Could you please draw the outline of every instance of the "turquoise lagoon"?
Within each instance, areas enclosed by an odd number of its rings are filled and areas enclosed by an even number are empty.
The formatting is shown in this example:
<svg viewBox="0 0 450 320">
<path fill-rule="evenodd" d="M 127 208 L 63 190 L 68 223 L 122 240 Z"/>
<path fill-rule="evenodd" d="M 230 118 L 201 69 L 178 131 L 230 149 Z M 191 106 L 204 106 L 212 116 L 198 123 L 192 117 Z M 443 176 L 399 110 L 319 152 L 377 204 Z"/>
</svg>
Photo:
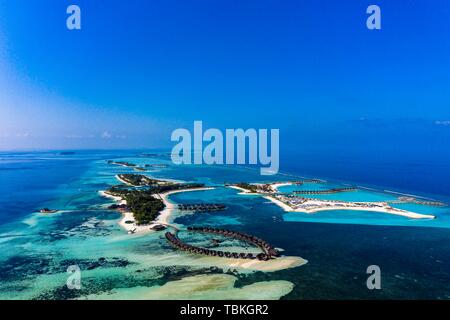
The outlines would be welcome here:
<svg viewBox="0 0 450 320">
<path fill-rule="evenodd" d="M 172 299 L 192 298 L 199 299 L 231 298 L 250 299 L 315 299 L 346 298 L 350 299 L 423 298 L 427 299 L 450 298 L 450 211 L 448 207 L 439 208 L 412 204 L 395 205 L 407 210 L 435 214 L 438 219 L 420 221 L 379 213 L 351 211 L 326 211 L 315 214 L 287 213 L 263 197 L 239 195 L 237 190 L 223 187 L 223 183 L 285 181 L 301 178 L 294 174 L 283 174 L 263 178 L 255 168 L 218 166 L 173 166 L 165 152 L 154 156 L 143 156 L 138 151 L 97 151 L 63 155 L 57 152 L 25 153 L 0 153 L 0 203 L 3 209 L 0 218 L 0 299 Z M 215 188 L 207 191 L 174 194 L 169 199 L 174 202 L 219 202 L 228 205 L 224 212 L 188 214 L 174 211 L 173 222 L 181 227 L 192 225 L 210 225 L 254 234 L 285 250 L 283 254 L 301 257 L 309 261 L 306 265 L 274 272 L 257 272 L 220 265 L 215 261 L 176 251 L 165 241 L 163 232 L 140 235 L 129 235 L 117 225 L 120 214 L 105 209 L 111 201 L 100 196 L 97 192 L 117 183 L 115 174 L 135 172 L 130 168 L 107 164 L 109 159 L 139 164 L 167 164 L 168 168 L 154 168 L 144 173 L 154 177 L 204 183 Z M 359 191 L 317 196 L 326 199 L 336 199 L 352 201 L 383 201 L 395 199 L 395 194 L 358 188 Z M 366 289 L 366 267 L 373 264 L 380 265 L 383 277 L 383 290 L 375 292 Z M 69 265 L 78 265 L 81 270 L 81 290 L 69 290 L 65 284 L 69 275 L 66 271 Z M 338 181 L 324 184 L 305 184 L 301 186 L 280 187 L 280 191 L 288 193 L 301 189 L 327 188 L 341 186 Z M 36 212 L 43 207 L 56 208 L 61 210 L 58 214 L 46 215 Z M 180 236 L 201 244 L 206 239 L 182 233 Z M 233 248 L 241 244 L 231 241 L 223 245 Z"/>
</svg>

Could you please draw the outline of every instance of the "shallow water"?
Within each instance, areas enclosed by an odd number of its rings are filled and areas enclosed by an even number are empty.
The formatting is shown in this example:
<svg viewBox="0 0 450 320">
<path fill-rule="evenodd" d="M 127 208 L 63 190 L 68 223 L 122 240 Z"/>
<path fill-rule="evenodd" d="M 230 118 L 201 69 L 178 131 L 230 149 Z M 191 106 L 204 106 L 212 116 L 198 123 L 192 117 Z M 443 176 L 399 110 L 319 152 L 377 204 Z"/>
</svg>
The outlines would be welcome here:
<svg viewBox="0 0 450 320">
<path fill-rule="evenodd" d="M 296 177 L 289 175 L 262 178 L 257 170 L 244 167 L 172 166 L 167 156 L 152 158 L 139 156 L 139 152 L 81 152 L 66 157 L 54 152 L 1 155 L 0 202 L 5 209 L 0 213 L 0 299 L 64 299 L 87 298 L 91 299 L 114 298 L 203 298 L 230 297 L 271 299 L 334 298 L 450 298 L 450 263 L 449 207 L 440 208 L 411 204 L 395 205 L 403 209 L 438 215 L 436 220 L 418 221 L 381 213 L 350 211 L 332 211 L 313 214 L 287 213 L 262 197 L 239 195 L 237 190 L 219 186 L 225 182 L 287 181 Z M 300 267 L 274 272 L 252 272 L 248 270 L 233 270 L 213 259 L 206 259 L 173 250 L 164 239 L 163 232 L 144 235 L 128 235 L 117 224 L 121 214 L 103 209 L 112 201 L 99 196 L 97 192 L 117 183 L 115 174 L 136 172 L 129 168 L 106 164 L 107 158 L 139 164 L 154 163 L 170 164 L 168 168 L 150 170 L 144 173 L 159 178 L 168 178 L 217 186 L 214 190 L 173 194 L 169 199 L 178 203 L 213 202 L 225 203 L 227 210 L 219 212 L 188 214 L 184 212 L 175 212 L 173 219 L 179 226 L 208 225 L 254 234 L 285 250 L 284 254 L 308 259 L 308 263 Z M 392 194 L 364 191 L 325 195 L 348 201 L 378 201 L 395 198 Z M 378 264 L 382 271 L 383 291 L 370 292 L 365 285 L 367 265 Z M 81 290 L 67 290 L 66 282 L 69 275 L 66 271 L 69 265 L 78 265 L 81 270 Z M 58 208 L 60 213 L 46 215 L 34 212 L 41 207 Z M 334 182 L 323 185 L 306 184 L 295 188 L 325 188 L 338 185 Z M 192 284 L 193 279 L 208 285 L 197 287 Z M 188 241 L 208 241 L 186 235 Z M 281 187 L 279 191 L 292 192 L 288 187 Z M 242 244 L 230 242 L 223 245 L 233 246 Z"/>
</svg>

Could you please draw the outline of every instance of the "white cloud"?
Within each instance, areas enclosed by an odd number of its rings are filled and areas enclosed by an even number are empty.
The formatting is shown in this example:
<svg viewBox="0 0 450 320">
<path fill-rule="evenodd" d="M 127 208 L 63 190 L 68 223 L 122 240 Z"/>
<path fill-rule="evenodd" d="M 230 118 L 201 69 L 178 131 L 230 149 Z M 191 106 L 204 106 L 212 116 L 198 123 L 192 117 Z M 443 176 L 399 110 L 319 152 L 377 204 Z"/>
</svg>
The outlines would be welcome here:
<svg viewBox="0 0 450 320">
<path fill-rule="evenodd" d="M 108 131 L 104 131 L 101 135 L 101 138 L 106 139 L 110 139 L 112 136 Z"/>
<path fill-rule="evenodd" d="M 108 131 L 104 131 L 101 135 L 101 138 L 104 139 L 127 139 L 127 136 L 122 134 L 113 134 Z"/>
<path fill-rule="evenodd" d="M 450 126 L 450 120 L 441 121 L 439 120 L 434 122 L 436 123 L 434 124 L 439 125 Z"/>
</svg>

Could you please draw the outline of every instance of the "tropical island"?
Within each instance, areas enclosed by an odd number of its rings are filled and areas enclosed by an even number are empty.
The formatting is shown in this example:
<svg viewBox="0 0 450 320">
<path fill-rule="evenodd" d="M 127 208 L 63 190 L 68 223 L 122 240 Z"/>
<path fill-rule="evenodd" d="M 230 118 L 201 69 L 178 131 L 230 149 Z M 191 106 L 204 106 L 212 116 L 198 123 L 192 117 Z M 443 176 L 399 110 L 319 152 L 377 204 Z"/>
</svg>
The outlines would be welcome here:
<svg viewBox="0 0 450 320">
<path fill-rule="evenodd" d="M 153 196 L 154 194 L 149 190 L 142 191 L 136 190 L 127 190 L 115 188 L 114 187 L 110 189 L 105 193 L 122 198 L 126 203 L 126 207 L 121 209 L 131 211 L 135 220 L 137 225 L 141 226 L 146 225 L 155 220 L 159 214 L 165 207 L 163 201 Z"/>
<path fill-rule="evenodd" d="M 296 184 L 299 182 L 273 182 L 275 183 L 259 184 L 240 183 L 228 186 L 240 190 L 240 194 L 255 195 L 259 195 L 269 200 L 288 212 L 316 213 L 321 211 L 338 210 L 353 210 L 379 212 L 402 216 L 414 219 L 435 219 L 435 215 L 423 214 L 417 213 L 392 207 L 388 202 L 356 202 L 337 200 L 327 200 L 301 197 L 296 195 L 300 192 L 295 192 L 294 195 L 289 195 L 278 192 L 278 187 Z M 333 189 L 319 191 L 307 190 L 302 192 L 305 194 L 328 194 L 351 191 L 357 191 L 357 188 L 351 187 L 347 188 Z M 307 181 L 309 183 L 321 183 L 321 180 L 312 179 Z M 415 203 L 410 198 L 409 201 Z M 405 202 L 404 198 L 401 203 Z"/>
<path fill-rule="evenodd" d="M 123 161 L 118 161 L 108 160 L 107 163 L 110 164 L 122 166 L 127 167 L 132 167 L 132 168 L 137 166 L 138 165 L 127 162 Z"/>
<path fill-rule="evenodd" d="M 185 184 L 167 183 L 163 185 L 153 184 L 153 180 L 151 178 L 153 187 L 145 190 L 128 189 L 120 186 L 114 186 L 103 193 L 118 198 L 122 201 L 122 205 L 126 205 L 126 208 L 122 207 L 122 211 L 128 210 L 132 212 L 134 218 L 138 226 L 148 225 L 149 224 L 157 219 L 160 213 L 166 206 L 163 199 L 158 195 L 176 191 L 185 191 L 195 189 L 197 190 L 205 186 L 202 184 Z M 138 183 L 144 178 L 133 177 L 135 182 Z"/>
<path fill-rule="evenodd" d="M 123 216 L 119 223 L 130 234 L 138 234 L 161 231 L 171 227 L 171 232 L 165 232 L 165 238 L 176 249 L 200 256 L 196 259 L 206 259 L 214 258 L 214 260 L 204 260 L 204 263 L 218 265 L 224 264 L 230 267 L 267 271 L 273 271 L 296 267 L 308 262 L 300 257 L 290 256 L 281 256 L 278 250 L 262 239 L 247 234 L 229 230 L 204 227 L 189 227 L 183 232 L 210 233 L 214 235 L 238 239 L 261 251 L 259 252 L 232 252 L 193 246 L 182 242 L 177 235 L 180 231 L 179 226 L 174 226 L 170 220 L 172 210 L 199 212 L 213 212 L 225 210 L 226 206 L 219 203 L 198 203 L 176 204 L 168 201 L 168 196 L 175 193 L 184 192 L 209 190 L 214 188 L 197 183 L 176 183 L 172 181 L 160 180 L 137 174 L 122 174 L 115 177 L 124 184 L 113 186 L 107 190 L 99 192 L 104 196 L 115 200 L 117 204 L 109 205 L 110 209 L 118 210 Z M 210 243 L 221 243 L 219 239 L 213 238 Z M 216 259 L 225 259 L 225 263 Z"/>
<path fill-rule="evenodd" d="M 159 231 L 164 229 L 160 225 L 168 225 L 170 215 L 175 206 L 167 200 L 167 196 L 174 193 L 192 191 L 209 190 L 203 184 L 193 183 L 177 183 L 170 181 L 154 179 L 141 174 L 120 174 L 115 177 L 124 184 L 116 185 L 104 191 L 100 191 L 100 194 L 116 201 L 118 203 L 109 206 L 109 209 L 117 210 L 123 214 L 123 218 L 119 223 L 122 227 L 130 233 L 138 233 L 152 231 Z"/>
<path fill-rule="evenodd" d="M 118 174 L 117 179 L 125 184 L 132 186 L 150 186 L 167 185 L 172 184 L 172 182 L 153 179 L 141 174 Z"/>
<path fill-rule="evenodd" d="M 206 227 L 188 227 L 186 231 L 182 227 L 173 225 L 170 219 L 173 210 L 197 212 L 214 212 L 223 210 L 227 207 L 219 203 L 181 203 L 175 204 L 167 200 L 169 195 L 179 192 L 198 191 L 212 189 L 198 183 L 181 183 L 168 180 L 157 179 L 141 174 L 119 174 L 115 176 L 122 184 L 113 186 L 105 191 L 101 191 L 102 195 L 115 199 L 117 203 L 109 207 L 122 213 L 123 217 L 119 223 L 129 234 L 160 231 L 170 228 L 165 234 L 165 238 L 175 249 L 199 256 L 198 259 L 215 259 L 210 261 L 204 260 L 205 263 L 220 264 L 219 259 L 226 259 L 226 264 L 242 268 L 249 268 L 257 270 L 278 270 L 303 264 L 307 262 L 299 257 L 289 257 L 281 256 L 278 250 L 263 240 L 247 234 L 229 230 Z M 336 200 L 327 200 L 302 197 L 293 192 L 289 194 L 279 192 L 278 188 L 283 186 L 298 185 L 305 183 L 323 183 L 323 180 L 312 180 L 274 182 L 270 183 L 252 183 L 244 182 L 233 184 L 225 184 L 225 186 L 239 190 L 240 194 L 262 196 L 289 212 L 301 212 L 311 214 L 321 211 L 330 210 L 353 210 L 383 212 L 415 219 L 434 219 L 432 215 L 421 214 L 395 208 L 391 206 L 386 202 L 355 202 Z M 221 250 L 217 248 L 222 241 L 220 237 L 233 238 L 240 240 L 255 248 L 259 248 L 260 252 L 236 251 Z M 192 232 L 215 235 L 216 237 L 210 239 L 212 246 L 198 246 L 188 243 L 178 236 L 179 232 Z M 329 194 L 343 192 L 358 191 L 353 186 L 342 188 L 326 189 L 317 193 L 313 190 L 304 190 L 305 194 Z M 413 201 L 410 199 L 400 199 L 404 201 Z"/>
<path fill-rule="evenodd" d="M 272 185 L 270 184 L 252 184 L 244 182 L 243 182 L 232 185 L 227 185 L 230 187 L 237 189 L 246 193 L 258 194 L 271 193 L 273 192 Z"/>
<path fill-rule="evenodd" d="M 166 164 L 145 164 L 144 167 L 147 168 L 157 168 L 161 169 L 166 168 L 169 166 Z"/>
</svg>

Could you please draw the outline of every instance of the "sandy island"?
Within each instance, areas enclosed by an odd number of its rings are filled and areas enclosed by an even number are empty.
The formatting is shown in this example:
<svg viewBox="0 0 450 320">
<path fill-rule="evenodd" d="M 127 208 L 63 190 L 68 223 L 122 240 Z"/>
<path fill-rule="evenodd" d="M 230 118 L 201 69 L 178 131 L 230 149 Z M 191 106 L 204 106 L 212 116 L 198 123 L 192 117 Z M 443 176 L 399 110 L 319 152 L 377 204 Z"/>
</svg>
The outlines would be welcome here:
<svg viewBox="0 0 450 320">
<path fill-rule="evenodd" d="M 350 202 L 335 200 L 326 200 L 303 198 L 306 200 L 299 200 L 281 195 L 276 195 L 278 188 L 283 186 L 292 185 L 290 182 L 270 183 L 273 194 L 269 193 L 253 193 L 243 188 L 235 186 L 230 186 L 228 187 L 242 191 L 240 194 L 247 195 L 259 195 L 272 202 L 282 208 L 284 211 L 289 212 L 316 213 L 321 211 L 344 210 L 365 211 L 385 213 L 401 216 L 413 219 L 435 219 L 437 216 L 426 214 L 422 214 L 396 208 L 392 207 L 386 202 Z"/>
<path fill-rule="evenodd" d="M 268 272 L 272 272 L 301 266 L 309 262 L 301 257 L 293 256 L 282 256 L 266 261 L 253 260 L 241 259 L 237 259 L 217 258 L 227 260 L 227 265 L 230 267 L 245 269 L 260 271 Z"/>
<path fill-rule="evenodd" d="M 294 256 L 284 256 L 266 261 L 242 259 L 233 259 L 222 257 L 214 257 L 196 256 L 193 260 L 193 264 L 217 266 L 221 266 L 230 269 L 240 269 L 269 272 L 302 266 L 308 262 L 308 261 L 300 257 Z M 175 204 L 169 201 L 169 196 L 176 193 L 189 192 L 212 190 L 215 187 L 203 187 L 198 188 L 174 190 L 163 193 L 152 195 L 164 201 L 165 207 L 160 213 L 155 221 L 150 224 L 142 226 L 137 225 L 134 221 L 134 217 L 132 212 L 122 212 L 122 218 L 119 222 L 120 226 L 129 233 L 138 234 L 145 234 L 155 232 L 152 227 L 156 225 L 163 225 L 177 229 L 175 226 L 171 225 L 172 214 L 175 208 Z M 105 191 L 99 191 L 99 194 L 115 201 L 119 204 L 126 204 L 126 200 L 116 196 L 109 194 Z M 243 194 L 252 194 L 241 188 L 233 186 L 229 186 L 242 191 Z M 116 178 L 124 183 L 120 178 L 117 175 Z M 133 221 L 133 223 L 126 223 L 126 221 Z M 261 194 L 254 193 L 256 196 Z"/>
<path fill-rule="evenodd" d="M 272 272 L 280 270 L 302 266 L 308 262 L 308 261 L 300 257 L 294 256 L 284 256 L 265 261 L 242 259 L 233 259 L 222 257 L 211 257 L 199 256 L 194 259 L 195 263 L 192 264 L 219 266 L 225 267 L 229 269 L 233 268 L 268 272 Z M 171 216 L 175 208 L 175 204 L 169 201 L 169 196 L 176 193 L 212 190 L 214 187 L 205 187 L 201 188 L 175 190 L 164 193 L 154 195 L 162 200 L 166 207 L 160 213 L 157 219 L 151 224 L 143 226 L 139 226 L 135 223 L 129 224 L 125 223 L 127 221 L 134 221 L 133 212 L 122 212 L 123 217 L 119 222 L 119 224 L 124 230 L 129 231 L 134 230 L 134 234 L 144 234 L 156 232 L 150 228 L 156 225 L 163 225 L 177 229 L 176 227 L 171 225 Z M 112 199 L 122 204 L 126 204 L 126 201 L 119 197 L 113 196 L 104 191 L 98 191 L 103 196 Z"/>
<path fill-rule="evenodd" d="M 437 218 L 433 215 L 421 214 L 391 207 L 387 203 L 381 202 L 357 202 L 325 201 L 314 199 L 305 201 L 302 207 L 293 208 L 272 196 L 265 196 L 264 198 L 273 202 L 288 212 L 316 213 L 321 211 L 338 210 L 348 210 L 365 211 L 385 213 L 402 216 L 414 219 L 434 219 Z"/>
<path fill-rule="evenodd" d="M 239 194 L 242 195 L 257 195 L 261 196 L 261 193 L 255 193 L 235 185 L 228 185 L 227 187 L 241 191 Z M 273 193 L 277 192 L 277 190 L 279 187 L 291 185 L 293 183 L 285 182 L 281 183 L 277 183 L 269 184 L 271 187 Z M 258 183 L 253 184 L 256 185 L 262 185 L 264 184 Z"/>
<path fill-rule="evenodd" d="M 176 265 L 203 266 L 214 266 L 228 270 L 238 269 L 252 271 L 275 272 L 281 270 L 303 266 L 308 263 L 308 261 L 298 256 L 283 256 L 265 261 L 261 261 L 256 259 L 248 260 L 250 259 L 240 259 L 221 257 L 215 257 L 199 255 L 185 252 L 183 255 L 182 261 L 180 261 L 180 255 L 176 254 L 165 257 L 164 262 Z"/>
<path fill-rule="evenodd" d="M 165 207 L 160 213 L 157 218 L 153 223 L 146 225 L 138 225 L 134 222 L 135 221 L 133 213 L 128 211 L 126 212 L 122 212 L 122 219 L 118 222 L 121 227 L 129 233 L 138 234 L 153 232 L 152 227 L 159 225 L 163 225 L 176 228 L 174 226 L 170 225 L 170 221 L 172 213 L 175 208 L 174 204 L 168 200 L 168 197 L 173 194 L 178 193 L 185 192 L 202 191 L 215 189 L 211 187 L 204 187 L 202 188 L 197 188 L 174 190 L 159 194 L 155 194 L 154 196 L 162 200 L 165 205 Z M 99 194 L 103 196 L 117 201 L 119 205 L 125 204 L 126 206 L 126 201 L 120 197 L 114 196 L 109 194 L 105 191 L 99 191 Z M 125 223 L 128 221 L 134 221 L 132 223 Z"/>
<path fill-rule="evenodd" d="M 227 187 L 241 191 L 239 194 L 242 195 L 259 195 L 257 196 L 261 195 L 258 193 L 254 193 L 247 190 L 243 188 L 237 186 L 231 185 L 230 185 Z"/>
</svg>

